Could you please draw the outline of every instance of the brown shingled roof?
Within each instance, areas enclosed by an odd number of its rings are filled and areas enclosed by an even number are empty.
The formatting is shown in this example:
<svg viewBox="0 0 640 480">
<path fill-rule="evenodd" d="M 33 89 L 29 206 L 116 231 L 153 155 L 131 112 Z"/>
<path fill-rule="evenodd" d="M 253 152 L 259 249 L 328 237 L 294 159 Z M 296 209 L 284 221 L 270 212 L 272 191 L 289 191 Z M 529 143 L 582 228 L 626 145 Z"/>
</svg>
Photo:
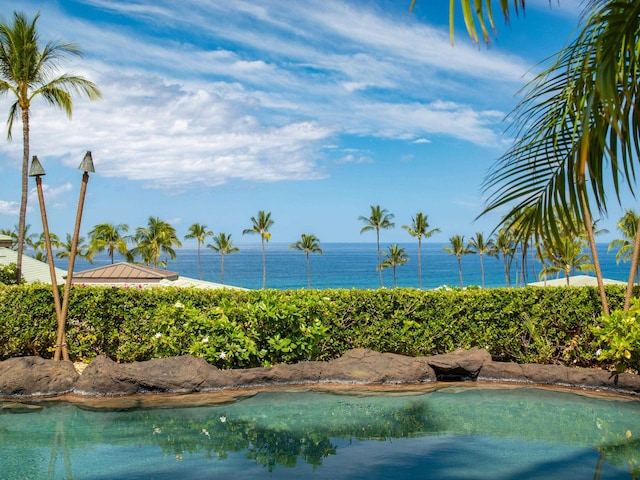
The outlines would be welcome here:
<svg viewBox="0 0 640 480">
<path fill-rule="evenodd" d="M 73 277 L 74 283 L 158 283 L 164 279 L 174 281 L 179 277 L 178 273 L 160 269 L 125 262 L 121 262 L 74 273 Z"/>
</svg>

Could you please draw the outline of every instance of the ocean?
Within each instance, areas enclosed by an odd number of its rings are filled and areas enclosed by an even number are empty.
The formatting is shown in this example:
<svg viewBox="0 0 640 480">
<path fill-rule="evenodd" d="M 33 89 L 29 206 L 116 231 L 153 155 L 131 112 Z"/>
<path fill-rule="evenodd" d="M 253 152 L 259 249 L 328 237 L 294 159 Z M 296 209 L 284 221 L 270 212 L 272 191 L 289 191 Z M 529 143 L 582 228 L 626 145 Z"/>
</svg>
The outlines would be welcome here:
<svg viewBox="0 0 640 480">
<path fill-rule="evenodd" d="M 311 287 L 316 289 L 339 288 L 374 289 L 381 287 L 377 269 L 377 249 L 375 243 L 321 243 L 323 254 L 310 254 L 311 276 Z M 266 243 L 267 287 L 275 289 L 298 289 L 307 287 L 307 266 L 304 252 L 289 248 L 289 243 Z M 237 244 L 239 252 L 225 256 L 225 284 L 251 289 L 260 289 L 262 285 L 262 260 L 260 243 L 250 244 Z M 422 282 L 424 290 L 446 286 L 458 287 L 460 284 L 456 257 L 443 251 L 445 243 L 427 242 L 422 244 Z M 180 276 L 199 279 L 198 253 L 196 247 L 177 249 L 177 259 L 168 261 L 167 270 L 178 272 Z M 417 242 L 399 244 L 409 256 L 409 263 L 397 267 L 397 287 L 418 287 Z M 629 263 L 616 265 L 615 252 L 607 253 L 608 244 L 600 244 L 598 250 L 604 277 L 624 281 L 628 279 Z M 202 280 L 221 283 L 221 257 L 210 248 L 201 247 Z M 505 287 L 505 278 L 503 260 L 483 256 L 485 273 L 485 287 Z M 479 257 L 476 253 L 462 257 L 462 270 L 464 286 L 480 286 L 482 281 Z M 102 253 L 95 256 L 93 265 L 79 258 L 75 262 L 75 272 L 111 263 L 107 254 Z M 384 287 L 394 287 L 392 268 L 383 269 Z M 528 263 L 528 282 L 538 281 L 540 266 L 536 264 L 536 276 L 533 275 L 529 258 Z M 67 269 L 66 260 L 56 259 L 56 267 Z M 515 286 L 516 279 L 514 259 L 511 275 L 511 286 Z M 116 254 L 115 261 L 124 261 L 121 255 Z M 387 245 L 383 244 L 380 249 L 386 250 Z"/>
</svg>

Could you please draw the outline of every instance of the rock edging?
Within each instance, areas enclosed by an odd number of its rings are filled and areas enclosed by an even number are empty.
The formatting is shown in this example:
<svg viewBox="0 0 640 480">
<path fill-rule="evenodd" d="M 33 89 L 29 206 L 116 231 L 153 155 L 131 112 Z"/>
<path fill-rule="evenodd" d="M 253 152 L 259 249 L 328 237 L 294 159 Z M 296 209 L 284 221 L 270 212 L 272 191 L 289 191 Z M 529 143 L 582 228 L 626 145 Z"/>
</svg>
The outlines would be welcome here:
<svg viewBox="0 0 640 480">
<path fill-rule="evenodd" d="M 331 383 L 349 383 L 366 385 L 423 383 L 441 381 L 484 381 L 566 386 L 571 388 L 606 390 L 640 395 L 640 376 L 624 373 L 618 374 L 603 370 L 549 365 L 519 364 L 493 361 L 485 349 L 472 348 L 429 357 L 411 357 L 362 349 L 351 350 L 338 359 L 326 362 L 312 361 L 289 365 L 233 370 L 221 370 L 202 359 L 190 355 L 123 364 L 119 364 L 100 355 L 79 374 L 70 361 L 55 362 L 37 357 L 19 357 L 0 362 L 0 397 L 10 398 L 23 397 L 54 396 L 69 393 L 98 396 L 128 395 L 146 393 L 184 393 L 255 387 Z"/>
</svg>

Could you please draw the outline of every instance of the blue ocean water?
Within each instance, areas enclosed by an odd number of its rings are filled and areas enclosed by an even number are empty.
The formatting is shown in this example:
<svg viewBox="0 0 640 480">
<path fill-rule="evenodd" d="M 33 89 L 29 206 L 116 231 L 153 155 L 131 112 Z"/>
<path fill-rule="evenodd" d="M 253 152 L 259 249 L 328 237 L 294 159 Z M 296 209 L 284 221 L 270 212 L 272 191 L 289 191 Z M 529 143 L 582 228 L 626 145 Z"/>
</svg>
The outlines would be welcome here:
<svg viewBox="0 0 640 480">
<path fill-rule="evenodd" d="M 377 248 L 375 243 L 321 243 L 323 254 L 310 254 L 311 286 L 318 289 L 337 288 L 375 289 L 381 286 L 377 269 Z M 266 243 L 267 288 L 282 289 L 307 288 L 307 266 L 304 253 L 290 248 L 287 243 Z M 225 284 L 252 289 L 260 289 L 262 285 L 262 260 L 260 243 L 250 244 L 238 244 L 239 252 L 225 256 Z M 443 251 L 445 243 L 430 242 L 422 244 L 422 284 L 424 289 L 433 289 L 444 285 L 458 287 L 460 283 L 456 257 Z M 200 278 L 197 247 L 177 249 L 177 260 L 169 260 L 167 269 L 179 273 L 181 277 Z M 409 256 L 409 262 L 397 268 L 397 286 L 418 288 L 417 243 L 399 243 Z M 616 265 L 614 252 L 607 253 L 607 244 L 600 244 L 598 250 L 603 274 L 606 278 L 627 281 L 629 273 L 629 263 Z M 201 247 L 202 279 L 213 282 L 221 282 L 221 256 L 210 249 Z M 502 287 L 506 286 L 503 260 L 485 256 L 483 257 L 486 287 Z M 473 254 L 462 257 L 463 286 L 481 285 L 482 279 L 479 256 Z M 76 259 L 75 270 L 80 271 L 110 263 L 109 257 L 105 253 L 95 256 L 93 265 L 81 259 Z M 527 262 L 527 282 L 538 281 L 540 266 L 536 265 L 534 274 L 529 258 Z M 394 287 L 392 268 L 383 269 L 384 287 Z M 511 267 L 511 287 L 516 285 L 516 260 Z M 56 267 L 67 269 L 66 262 L 56 258 Z M 125 261 L 117 253 L 115 261 Z M 381 245 L 382 251 L 386 250 L 387 245 Z"/>
</svg>

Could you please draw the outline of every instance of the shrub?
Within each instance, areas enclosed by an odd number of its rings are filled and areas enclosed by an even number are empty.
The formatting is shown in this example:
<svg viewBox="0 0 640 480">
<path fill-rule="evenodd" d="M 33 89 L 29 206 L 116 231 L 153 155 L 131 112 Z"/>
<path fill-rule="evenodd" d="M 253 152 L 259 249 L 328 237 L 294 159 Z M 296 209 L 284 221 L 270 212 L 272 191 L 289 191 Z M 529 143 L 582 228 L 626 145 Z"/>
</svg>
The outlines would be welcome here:
<svg viewBox="0 0 640 480">
<path fill-rule="evenodd" d="M 14 285 L 19 283 L 16 281 L 17 271 L 17 264 L 12 263 L 7 265 L 0 265 L 0 284 L 9 285 Z M 20 283 L 24 283 L 24 278 L 22 278 Z"/>
<path fill-rule="evenodd" d="M 599 324 L 594 326 L 593 331 L 598 340 L 600 346 L 598 360 L 612 362 L 617 372 L 623 372 L 629 370 L 637 373 L 640 369 L 640 298 L 633 298 L 628 311 L 616 310 L 612 311 L 610 315 L 602 315 Z"/>
<path fill-rule="evenodd" d="M 263 290 L 257 291 L 184 289 L 175 287 L 149 289 L 75 286 L 71 289 L 66 333 L 71 358 L 88 361 L 101 354 L 120 362 L 141 361 L 163 356 L 194 354 L 222 368 L 239 368 L 312 360 L 330 360 L 355 347 L 414 356 L 446 353 L 459 348 L 479 347 L 487 349 L 495 360 L 589 366 L 601 362 L 616 362 L 615 357 L 598 357 L 595 350 L 613 348 L 612 340 L 591 327 L 602 317 L 597 289 L 589 287 L 551 288 L 485 289 L 422 291 L 413 289 L 350 290 L 346 289 L 309 290 Z M 56 325 L 51 288 L 47 285 L 0 286 L 0 359 L 23 355 L 52 356 Z M 611 309 L 621 308 L 624 297 L 624 287 L 607 286 Z"/>
</svg>

